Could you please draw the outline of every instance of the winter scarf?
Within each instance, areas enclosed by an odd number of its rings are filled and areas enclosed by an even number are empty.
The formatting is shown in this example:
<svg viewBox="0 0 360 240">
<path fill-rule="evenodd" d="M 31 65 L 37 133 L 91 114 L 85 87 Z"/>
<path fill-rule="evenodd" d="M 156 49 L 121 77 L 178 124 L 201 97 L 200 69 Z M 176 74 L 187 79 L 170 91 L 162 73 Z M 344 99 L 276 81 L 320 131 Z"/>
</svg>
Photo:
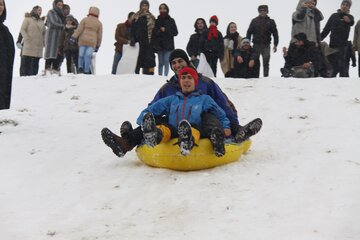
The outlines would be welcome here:
<svg viewBox="0 0 360 240">
<path fill-rule="evenodd" d="M 234 46 L 233 44 L 234 48 L 235 50 L 238 45 L 238 43 L 239 33 L 237 32 L 233 33 L 227 33 L 227 35 L 223 38 L 233 40 L 234 44 Z"/>
<path fill-rule="evenodd" d="M 167 14 L 169 13 L 162 13 L 158 16 L 158 20 L 157 18 L 159 25 L 159 26 L 164 27 L 165 25 L 166 20 L 170 18 L 171 17 Z"/>
<path fill-rule="evenodd" d="M 211 41 L 213 39 L 217 39 L 218 37 L 218 33 L 217 26 L 213 25 L 210 25 L 208 35 L 208 40 Z"/>
<path fill-rule="evenodd" d="M 135 21 L 136 22 L 141 17 L 146 16 L 147 20 L 147 25 L 148 37 L 150 43 L 151 41 L 152 32 L 155 26 L 155 19 L 154 15 L 149 12 L 145 12 L 139 11 L 138 12 L 134 14 L 133 18 Z"/>
</svg>

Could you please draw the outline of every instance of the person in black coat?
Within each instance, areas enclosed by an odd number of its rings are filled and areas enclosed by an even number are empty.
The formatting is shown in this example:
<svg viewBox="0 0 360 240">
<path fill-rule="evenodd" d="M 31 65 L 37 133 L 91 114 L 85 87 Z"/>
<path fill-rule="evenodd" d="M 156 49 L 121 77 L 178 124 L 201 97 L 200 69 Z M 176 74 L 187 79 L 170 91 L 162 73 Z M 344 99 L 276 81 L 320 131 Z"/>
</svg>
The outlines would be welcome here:
<svg viewBox="0 0 360 240">
<path fill-rule="evenodd" d="M 14 41 L 12 36 L 8 29 L 3 23 L 5 21 L 7 12 L 6 11 L 5 0 L 0 0 L 0 109 L 10 109 L 11 94 L 13 67 L 14 58 L 15 54 L 15 50 Z"/>
<path fill-rule="evenodd" d="M 262 55 L 263 63 L 263 73 L 264 77 L 268 77 L 269 73 L 270 49 L 271 39 L 271 35 L 273 35 L 274 41 L 273 52 L 275 53 L 277 50 L 277 46 L 279 42 L 279 39 L 277 27 L 275 21 L 268 16 L 269 9 L 267 5 L 260 5 L 258 8 L 259 16 L 253 19 L 252 20 L 247 31 L 246 39 L 247 38 L 251 40 L 251 36 L 253 36 L 252 42 L 254 43 L 253 47 L 256 52 L 257 50 L 258 56 Z"/>
<path fill-rule="evenodd" d="M 336 77 L 337 74 L 340 73 L 340 77 L 346 77 L 345 68 L 345 56 L 347 48 L 347 43 L 350 31 L 350 27 L 354 25 L 354 17 L 349 13 L 352 1 L 350 0 L 343 0 L 340 9 L 335 13 L 331 15 L 322 32 L 321 33 L 321 40 L 325 39 L 331 31 L 330 38 L 330 42 L 329 44 L 330 48 L 336 49 L 337 53 L 333 54 L 328 58 L 333 68 L 333 76 L 331 77 Z"/>
<path fill-rule="evenodd" d="M 257 52 L 252 48 L 250 44 L 250 40 L 246 38 L 244 38 L 241 42 L 241 48 L 239 49 L 235 49 L 234 52 L 234 69 L 230 70 L 226 77 L 239 78 L 259 78 L 259 71 L 260 65 L 259 56 Z"/>
<path fill-rule="evenodd" d="M 192 64 L 196 67 L 198 66 L 199 62 L 199 58 L 201 51 L 201 45 L 205 40 L 205 36 L 203 33 L 207 30 L 207 26 L 206 21 L 202 18 L 197 18 L 194 24 L 195 32 L 195 33 L 191 35 L 188 43 L 186 48 L 187 52 L 191 59 Z"/>
<path fill-rule="evenodd" d="M 285 66 L 281 70 L 283 77 L 293 77 L 304 78 L 313 77 L 317 76 L 322 69 L 323 61 L 322 56 L 320 50 L 316 47 L 316 43 L 308 41 L 305 33 L 299 33 L 294 36 L 294 41 L 290 44 L 289 49 L 284 49 Z"/>
<path fill-rule="evenodd" d="M 151 43 L 153 30 L 155 26 L 155 17 L 150 13 L 149 8 L 149 2 L 146 0 L 142 0 L 140 3 L 140 7 L 139 11 L 134 14 L 133 19 L 131 26 L 131 31 L 130 35 L 131 41 L 130 45 L 134 46 L 137 41 L 139 44 L 139 53 L 135 73 L 139 75 L 141 67 L 143 70 L 143 74 L 152 75 L 154 74 L 154 69 L 156 65 L 155 59 L 155 55 L 152 46 L 151 48 Z"/>
<path fill-rule="evenodd" d="M 206 57 L 206 59 L 210 66 L 213 72 L 215 77 L 216 77 L 217 69 L 217 63 L 218 59 L 222 60 L 224 56 L 224 45 L 223 36 L 221 32 L 217 29 L 218 21 L 218 19 L 216 15 L 215 15 L 210 18 L 210 25 L 208 29 L 203 33 L 204 37 L 204 42 L 201 46 L 201 52 L 203 52 Z"/>
<path fill-rule="evenodd" d="M 174 38 L 178 33 L 177 27 L 174 19 L 170 17 L 169 12 L 169 7 L 163 2 L 159 7 L 160 14 L 155 22 L 155 26 L 153 30 L 152 39 L 152 46 L 156 54 L 157 52 L 159 65 L 158 68 L 158 73 L 160 76 L 163 75 L 163 68 L 164 70 L 164 75 L 167 76 L 169 71 L 169 61 L 168 61 L 170 54 L 175 47 L 174 44 Z"/>
</svg>

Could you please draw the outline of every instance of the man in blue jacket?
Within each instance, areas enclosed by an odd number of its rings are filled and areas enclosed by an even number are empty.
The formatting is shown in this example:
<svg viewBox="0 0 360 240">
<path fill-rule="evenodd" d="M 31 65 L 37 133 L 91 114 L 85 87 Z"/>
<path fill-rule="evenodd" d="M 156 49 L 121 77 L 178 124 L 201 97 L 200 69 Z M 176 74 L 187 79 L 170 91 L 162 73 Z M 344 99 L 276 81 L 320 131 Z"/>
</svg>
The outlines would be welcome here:
<svg viewBox="0 0 360 240">
<path fill-rule="evenodd" d="M 243 126 L 239 125 L 236 108 L 215 82 L 211 79 L 200 74 L 199 75 L 197 89 L 203 94 L 209 95 L 224 111 L 227 117 L 230 121 L 230 125 L 232 136 L 234 136 L 234 140 L 239 143 L 247 139 L 258 132 L 262 125 L 262 121 L 258 118 Z M 122 125 L 120 129 L 121 138 L 105 127 L 102 131 L 102 137 L 107 146 L 111 145 L 113 151 L 117 156 L 122 157 L 129 151 L 142 142 L 143 138 L 143 133 L 140 127 L 133 129 L 130 122 L 126 121 Z M 168 80 L 160 89 L 156 94 L 154 98 L 149 105 L 153 104 L 156 100 L 169 96 L 174 95 L 177 91 L 181 91 L 177 76 L 182 68 L 192 66 L 192 65 L 186 52 L 180 49 L 175 49 L 171 54 L 169 59 L 171 68 L 174 71 L 175 75 Z M 205 138 L 209 137 L 206 133 L 212 132 L 211 129 L 215 127 L 221 127 L 221 123 L 217 117 L 210 113 L 202 114 L 201 134 L 202 132 L 201 138 Z M 161 117 L 156 119 L 157 125 L 168 121 L 167 118 Z"/>
<path fill-rule="evenodd" d="M 230 122 L 222 108 L 208 95 L 201 94 L 201 90 L 195 88 L 198 84 L 198 74 L 194 68 L 190 67 L 186 67 L 181 69 L 178 75 L 181 91 L 177 91 L 174 95 L 159 99 L 143 110 L 137 120 L 137 123 L 142 126 L 144 141 L 149 147 L 153 147 L 160 143 L 166 142 L 173 138 L 178 138 L 178 142 L 182 156 L 190 154 L 190 150 L 200 141 L 200 134 L 208 136 L 213 145 L 216 156 L 220 157 L 225 155 L 224 136 L 231 136 Z M 221 123 L 221 127 L 217 127 L 207 130 L 210 132 L 204 133 L 201 127 L 202 121 L 202 114 L 206 112 L 213 114 Z M 154 116 L 160 116 L 164 115 L 168 116 L 168 121 L 164 123 L 157 125 Z"/>
</svg>

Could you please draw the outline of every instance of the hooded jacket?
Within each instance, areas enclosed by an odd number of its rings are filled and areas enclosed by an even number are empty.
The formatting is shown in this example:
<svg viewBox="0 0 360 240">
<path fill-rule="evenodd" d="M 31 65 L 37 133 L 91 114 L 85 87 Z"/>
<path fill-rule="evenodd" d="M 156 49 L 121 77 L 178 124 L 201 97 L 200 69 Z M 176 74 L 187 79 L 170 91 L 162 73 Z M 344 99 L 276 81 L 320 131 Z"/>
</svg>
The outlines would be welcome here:
<svg viewBox="0 0 360 240">
<path fill-rule="evenodd" d="M 43 19 L 39 18 L 40 17 L 35 17 L 30 13 L 26 13 L 25 18 L 22 24 L 20 32 L 23 37 L 23 41 L 22 56 L 27 56 L 41 58 L 43 57 L 43 53 L 45 33 L 45 25 Z"/>
<path fill-rule="evenodd" d="M 201 116 L 203 112 L 209 112 L 215 115 L 219 119 L 222 124 L 223 128 L 230 128 L 230 122 L 225 113 L 215 102 L 210 96 L 206 95 L 201 95 L 199 91 L 195 91 L 186 96 L 182 92 L 178 91 L 175 95 L 172 95 L 158 100 L 144 110 L 142 112 L 138 118 L 137 122 L 140 126 L 144 115 L 148 112 L 152 112 L 156 116 L 160 116 L 165 115 L 169 117 L 168 123 L 176 128 L 181 120 L 187 119 L 190 124 L 196 126 L 200 128 L 201 124 Z"/>
<path fill-rule="evenodd" d="M 90 7 L 88 16 L 82 19 L 78 27 L 75 32 L 74 31 L 73 37 L 77 39 L 78 37 L 78 45 L 81 46 L 88 46 L 94 48 L 99 48 L 101 45 L 102 40 L 103 28 L 102 24 L 99 20 L 98 18 L 100 10 L 96 7 Z"/>
<path fill-rule="evenodd" d="M 323 15 L 322 14 L 316 7 L 312 9 L 302 7 L 304 0 L 300 0 L 295 11 L 292 16 L 293 27 L 292 28 L 292 38 L 297 34 L 302 32 L 306 34 L 308 40 L 312 42 L 319 43 L 320 41 L 320 23 L 323 19 Z"/>
<path fill-rule="evenodd" d="M 197 90 L 203 94 L 209 95 L 225 112 L 227 116 L 231 123 L 235 125 L 239 125 L 238 117 L 237 112 L 234 105 L 222 91 L 218 85 L 211 79 L 199 74 L 198 84 L 196 87 Z M 156 94 L 152 102 L 148 105 L 151 105 L 160 99 L 173 95 L 177 92 L 181 90 L 178 80 L 178 78 L 175 74 L 168 82 L 164 84 Z"/>
</svg>

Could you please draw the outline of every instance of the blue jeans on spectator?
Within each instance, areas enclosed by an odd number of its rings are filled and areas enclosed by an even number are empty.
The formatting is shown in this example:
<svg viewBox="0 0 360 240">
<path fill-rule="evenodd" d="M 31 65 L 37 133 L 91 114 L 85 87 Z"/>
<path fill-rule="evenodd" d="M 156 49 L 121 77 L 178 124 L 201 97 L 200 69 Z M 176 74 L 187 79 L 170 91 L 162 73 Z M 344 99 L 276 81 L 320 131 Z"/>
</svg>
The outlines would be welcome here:
<svg viewBox="0 0 360 240">
<path fill-rule="evenodd" d="M 80 46 L 79 48 L 79 52 L 78 67 L 83 69 L 84 73 L 89 74 L 90 72 L 90 65 L 91 63 L 92 55 L 95 49 L 93 47 L 87 46 Z"/>
<path fill-rule="evenodd" d="M 118 64 L 122 57 L 122 52 L 115 51 L 114 59 L 113 60 L 112 71 L 111 73 L 115 75 L 117 71 Z"/>
<path fill-rule="evenodd" d="M 164 69 L 164 76 L 168 76 L 169 68 L 169 61 L 170 53 L 173 51 L 168 51 L 162 50 L 164 51 L 158 51 L 158 58 L 159 64 L 158 69 L 158 73 L 161 77 L 163 74 L 163 67 Z"/>
</svg>

